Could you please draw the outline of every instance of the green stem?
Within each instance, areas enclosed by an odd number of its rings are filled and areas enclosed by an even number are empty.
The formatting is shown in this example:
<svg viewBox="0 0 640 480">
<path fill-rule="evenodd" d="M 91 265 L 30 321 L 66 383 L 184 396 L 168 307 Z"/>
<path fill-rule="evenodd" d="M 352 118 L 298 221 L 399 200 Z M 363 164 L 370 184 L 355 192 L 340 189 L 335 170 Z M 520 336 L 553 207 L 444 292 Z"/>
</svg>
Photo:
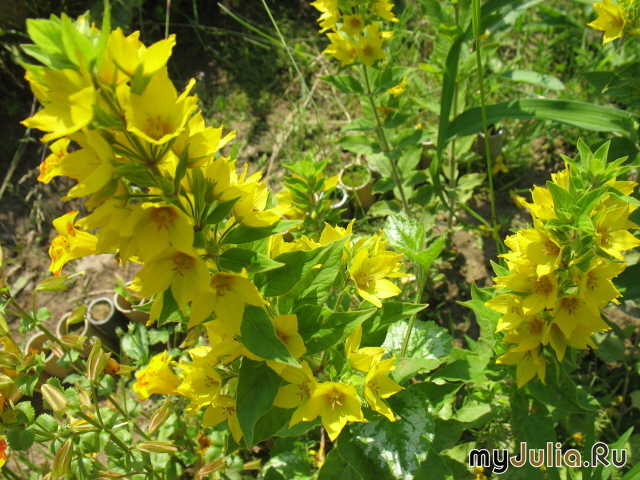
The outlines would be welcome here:
<svg viewBox="0 0 640 480">
<path fill-rule="evenodd" d="M 31 315 L 27 312 L 16 302 L 14 298 L 10 298 L 10 302 L 15 306 L 19 313 L 7 309 L 8 312 L 25 319 L 31 323 L 43 333 L 52 341 L 60 346 L 65 352 L 69 352 L 69 347 L 63 344 L 60 339 L 59 339 L 40 324 L 35 320 L 35 316 Z"/>
<path fill-rule="evenodd" d="M 421 267 L 417 267 L 416 277 L 418 286 L 415 299 L 415 303 L 419 303 L 421 299 L 426 283 L 427 277 L 427 272 Z M 406 353 L 414 324 L 416 318 L 416 314 L 413 314 L 410 318 L 408 327 L 405 336 L 400 354 L 400 358 L 404 357 Z"/>
<path fill-rule="evenodd" d="M 488 123 L 486 108 L 486 101 L 484 91 L 484 85 L 482 63 L 480 44 L 480 31 L 479 33 L 481 14 L 481 4 L 480 0 L 472 0 L 473 4 L 472 13 L 477 67 L 481 106 L 483 129 L 485 140 L 485 149 L 487 165 L 487 173 L 489 181 L 492 231 L 492 235 L 496 244 L 497 251 L 501 251 L 501 242 L 497 230 L 498 226 L 497 221 L 495 203 L 495 195 L 493 181 L 493 177 L 489 138 Z"/>
<path fill-rule="evenodd" d="M 389 153 L 391 150 L 387 137 L 379 117 L 374 99 L 373 99 L 368 72 L 368 67 L 363 64 L 363 77 L 365 81 L 366 89 L 366 93 L 371 105 L 373 114 L 376 120 L 377 125 L 376 130 L 383 149 L 385 153 Z M 395 159 L 388 158 L 392 168 L 393 179 L 398 187 L 398 188 L 405 213 L 408 213 L 409 207 L 404 191 L 401 173 L 400 173 Z"/>
</svg>

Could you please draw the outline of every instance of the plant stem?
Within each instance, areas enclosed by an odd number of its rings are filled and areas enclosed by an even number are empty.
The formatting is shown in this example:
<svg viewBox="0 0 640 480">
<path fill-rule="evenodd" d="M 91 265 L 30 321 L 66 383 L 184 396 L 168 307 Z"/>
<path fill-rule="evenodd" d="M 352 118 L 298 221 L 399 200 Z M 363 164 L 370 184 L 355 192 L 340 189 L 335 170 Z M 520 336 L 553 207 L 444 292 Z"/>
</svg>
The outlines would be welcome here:
<svg viewBox="0 0 640 480">
<path fill-rule="evenodd" d="M 416 294 L 415 303 L 419 303 L 421 299 L 426 283 L 427 277 L 428 272 L 421 267 L 417 267 L 416 278 L 418 284 L 418 288 Z M 416 314 L 412 314 L 410 318 L 408 327 L 405 336 L 402 347 L 400 356 L 401 358 L 405 356 L 408 345 L 416 318 Z"/>
<path fill-rule="evenodd" d="M 456 181 L 457 181 L 455 173 L 455 137 L 451 142 L 451 147 L 449 171 L 449 183 L 450 187 L 449 198 L 450 201 L 447 231 L 448 231 L 448 243 L 452 243 L 453 231 L 453 219 L 455 215 L 456 195 Z M 453 118 L 455 118 L 457 114 L 458 86 L 457 77 L 454 86 L 452 113 Z M 458 3 L 454 3 L 455 23 L 458 26 L 459 19 Z"/>
<path fill-rule="evenodd" d="M 366 93 L 371 105 L 373 114 L 376 120 L 377 125 L 376 130 L 384 152 L 388 154 L 391 150 L 387 137 L 379 117 L 374 99 L 373 99 L 368 72 L 368 67 L 363 64 L 363 77 L 365 81 L 366 89 Z M 395 159 L 388 158 L 391 165 L 393 178 L 399 190 L 404 212 L 408 214 L 409 206 L 404 191 L 401 173 L 400 173 Z"/>
<path fill-rule="evenodd" d="M 472 0 L 472 9 L 473 29 L 475 44 L 478 79 L 480 94 L 483 129 L 485 140 L 485 149 L 487 165 L 487 172 L 489 183 L 490 195 L 492 235 L 496 244 L 496 250 L 501 251 L 501 243 L 497 229 L 497 221 L 495 205 L 495 195 L 493 183 L 493 177 L 489 138 L 488 123 L 486 108 L 486 101 L 484 91 L 484 86 L 481 54 L 480 45 L 480 34 L 479 30 L 480 26 L 481 13 L 480 0 Z"/>
</svg>

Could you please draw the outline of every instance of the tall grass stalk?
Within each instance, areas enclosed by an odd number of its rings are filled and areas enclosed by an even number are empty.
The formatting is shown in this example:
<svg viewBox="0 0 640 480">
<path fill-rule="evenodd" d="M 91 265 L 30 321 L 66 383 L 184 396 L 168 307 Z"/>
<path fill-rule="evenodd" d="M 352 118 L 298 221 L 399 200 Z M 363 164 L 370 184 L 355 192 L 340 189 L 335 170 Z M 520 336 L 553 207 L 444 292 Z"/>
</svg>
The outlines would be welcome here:
<svg viewBox="0 0 640 480">
<path fill-rule="evenodd" d="M 488 124 L 486 109 L 486 102 L 484 90 L 484 85 L 481 53 L 480 46 L 481 0 L 472 0 L 472 18 L 477 66 L 478 79 L 480 94 L 483 127 L 487 167 L 487 173 L 489 182 L 491 215 L 491 227 L 492 236 L 496 244 L 496 248 L 499 253 L 502 249 L 502 246 L 498 231 L 498 227 L 495 204 L 495 194 L 493 181 L 492 162 L 490 150 Z"/>
</svg>

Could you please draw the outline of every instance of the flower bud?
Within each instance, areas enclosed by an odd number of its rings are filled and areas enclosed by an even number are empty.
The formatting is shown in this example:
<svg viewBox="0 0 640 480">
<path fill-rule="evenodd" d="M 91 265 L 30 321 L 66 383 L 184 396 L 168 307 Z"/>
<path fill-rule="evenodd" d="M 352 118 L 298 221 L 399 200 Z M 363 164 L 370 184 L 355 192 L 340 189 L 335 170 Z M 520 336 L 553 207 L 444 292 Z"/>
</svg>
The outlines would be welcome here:
<svg viewBox="0 0 640 480">
<path fill-rule="evenodd" d="M 54 412 L 61 412 L 65 410 L 69 402 L 65 395 L 58 388 L 51 384 L 43 384 L 41 387 L 41 392 L 44 398 L 48 404 Z"/>
</svg>

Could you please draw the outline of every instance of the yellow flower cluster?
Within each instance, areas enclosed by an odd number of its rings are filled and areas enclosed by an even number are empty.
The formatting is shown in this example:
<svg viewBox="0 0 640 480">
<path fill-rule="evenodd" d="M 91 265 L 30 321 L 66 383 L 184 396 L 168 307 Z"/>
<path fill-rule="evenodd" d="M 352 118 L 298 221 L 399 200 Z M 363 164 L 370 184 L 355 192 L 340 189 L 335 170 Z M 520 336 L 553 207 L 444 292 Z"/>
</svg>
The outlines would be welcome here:
<svg viewBox="0 0 640 480">
<path fill-rule="evenodd" d="M 384 232 L 380 230 L 378 234 L 368 237 L 364 237 L 345 244 L 343 258 L 346 262 L 350 280 L 354 291 L 357 295 L 379 308 L 382 306 L 380 300 L 392 297 L 402 293 L 399 287 L 386 278 L 406 277 L 405 273 L 400 272 L 402 255 L 387 250 L 387 242 L 384 236 Z M 352 230 L 355 219 L 345 228 L 326 224 L 318 242 L 312 240 L 304 236 L 292 242 L 285 242 L 282 235 L 271 236 L 270 255 L 273 259 L 284 252 L 300 250 L 310 250 L 324 246 L 332 242 L 352 235 Z"/>
<path fill-rule="evenodd" d="M 502 314 L 496 331 L 507 331 L 504 340 L 513 345 L 507 353 L 498 358 L 497 363 L 510 365 L 517 364 L 517 383 L 520 388 L 537 375 L 544 384 L 546 367 L 543 346 L 550 345 L 561 363 L 568 346 L 579 349 L 596 348 L 591 337 L 610 328 L 602 318 L 601 309 L 610 302 L 619 303 L 616 299 L 620 294 L 613 284 L 611 279 L 624 271 L 626 264 L 621 252 L 639 246 L 640 241 L 626 230 L 639 227 L 627 219 L 635 208 L 620 197 L 604 193 L 593 206 L 589 215 L 583 215 L 577 225 L 575 220 L 559 219 L 558 207 L 550 189 L 535 186 L 532 191 L 533 203 L 527 204 L 533 218 L 534 228 L 521 230 L 505 240 L 509 252 L 504 254 L 510 274 L 494 278 L 497 288 L 507 290 L 485 304 Z M 553 175 L 550 184 L 559 195 L 569 194 L 573 166 Z M 618 181 L 614 178 L 606 184 L 610 189 L 623 195 L 629 195 L 637 184 L 629 181 Z"/>
<path fill-rule="evenodd" d="M 387 56 L 382 47 L 384 40 L 392 38 L 392 32 L 380 30 L 379 19 L 395 22 L 399 21 L 391 10 L 394 5 L 385 0 L 380 1 L 370 0 L 359 2 L 351 2 L 350 6 L 341 9 L 338 0 L 317 0 L 310 4 L 322 13 L 318 21 L 321 27 L 320 34 L 328 31 L 327 36 L 332 43 L 322 52 L 339 60 L 342 66 L 351 65 L 358 59 L 370 68 L 377 61 Z"/>
<path fill-rule="evenodd" d="M 26 77 L 43 108 L 23 124 L 46 132 L 43 141 L 57 140 L 51 145 L 51 153 L 41 165 L 39 180 L 47 183 L 57 176 L 66 176 L 78 181 L 63 199 L 87 197 L 86 207 L 92 213 L 81 220 L 76 219 L 78 212 L 70 212 L 53 221 L 58 234 L 48 251 L 52 259 L 50 270 L 57 276 L 68 261 L 96 253 L 116 253 L 121 262 L 132 261 L 144 264 L 132 286 L 145 298 L 160 294 L 152 312 L 152 321 L 162 309 L 162 293 L 169 289 L 184 315 L 189 302 L 194 302 L 196 313 L 194 323 L 198 323 L 220 306 L 218 298 L 248 282 L 244 274 L 221 274 L 215 260 L 221 238 L 238 225 L 266 227 L 279 221 L 288 206 L 267 207 L 268 190 L 259 173 L 248 176 L 247 167 L 238 175 L 234 161 L 216 154 L 235 135 L 235 131 L 223 136 L 223 128 L 207 127 L 201 113 L 196 111 L 197 96 L 190 94 L 195 82 L 191 80 L 180 95 L 168 76 L 166 64 L 175 43 L 174 35 L 147 48 L 139 40 L 139 31 L 125 37 L 119 28 L 104 36 L 106 41 L 101 61 L 90 62 L 78 48 L 74 67 L 28 66 Z M 231 218 L 222 229 L 208 225 L 208 215 L 225 202 L 232 202 Z M 93 26 L 86 28 L 84 17 L 80 17 L 75 26 L 88 42 L 100 37 L 102 33 Z M 235 307 L 232 320 L 238 322 L 243 309 Z M 262 304 L 253 296 L 244 297 L 247 303 Z M 78 147 L 70 151 L 71 141 Z M 84 230 L 98 230 L 95 235 Z"/>
</svg>

